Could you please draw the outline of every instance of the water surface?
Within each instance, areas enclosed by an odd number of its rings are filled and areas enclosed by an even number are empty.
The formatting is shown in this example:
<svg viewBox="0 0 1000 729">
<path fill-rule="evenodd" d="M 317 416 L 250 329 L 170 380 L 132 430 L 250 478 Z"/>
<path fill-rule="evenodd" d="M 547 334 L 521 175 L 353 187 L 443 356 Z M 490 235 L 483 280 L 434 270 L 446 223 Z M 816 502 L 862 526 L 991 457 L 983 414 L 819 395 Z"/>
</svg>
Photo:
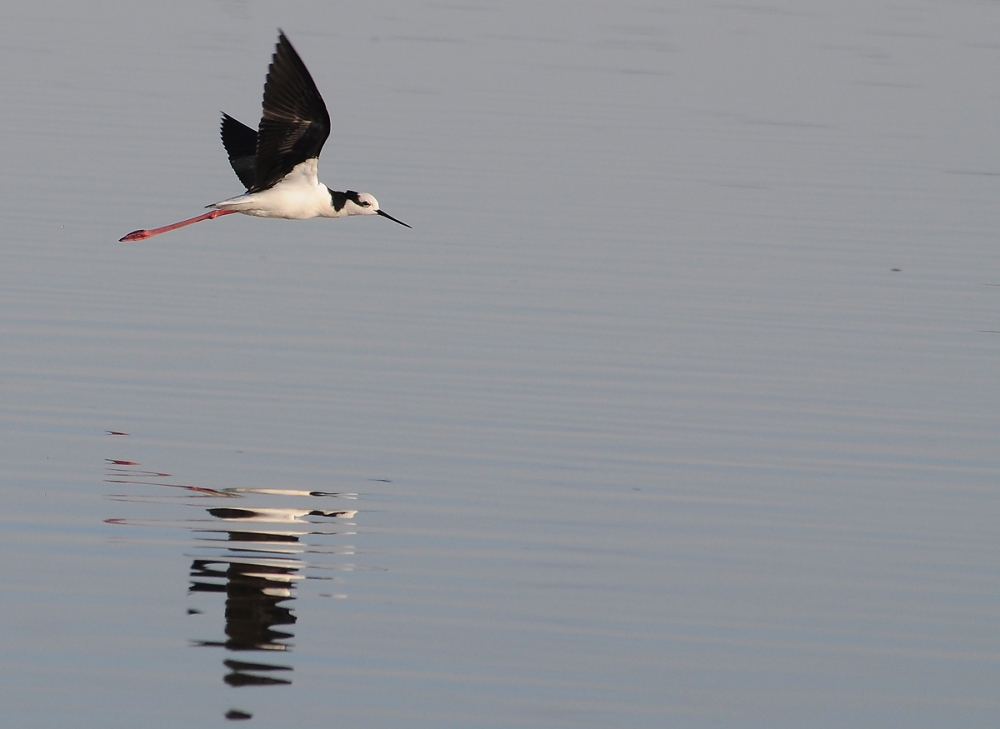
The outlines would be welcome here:
<svg viewBox="0 0 1000 729">
<path fill-rule="evenodd" d="M 0 49 L 5 160 L 0 286 L 0 445 L 5 623 L 0 697 L 9 726 L 214 726 L 245 718 L 260 726 L 471 727 L 986 726 L 996 714 L 1000 650 L 998 545 L 1000 250 L 996 243 L 998 8 L 983 3 L 439 3 L 297 4 L 279 12 L 255 3 L 81 6 L 56 2 L 0 10 L 11 37 Z M 413 231 L 377 219 L 291 222 L 227 216 L 138 244 L 117 244 L 124 232 L 179 220 L 240 191 L 217 136 L 220 109 L 252 125 L 278 26 L 290 36 L 325 96 L 335 125 L 319 170 L 331 188 L 369 190 Z"/>
</svg>

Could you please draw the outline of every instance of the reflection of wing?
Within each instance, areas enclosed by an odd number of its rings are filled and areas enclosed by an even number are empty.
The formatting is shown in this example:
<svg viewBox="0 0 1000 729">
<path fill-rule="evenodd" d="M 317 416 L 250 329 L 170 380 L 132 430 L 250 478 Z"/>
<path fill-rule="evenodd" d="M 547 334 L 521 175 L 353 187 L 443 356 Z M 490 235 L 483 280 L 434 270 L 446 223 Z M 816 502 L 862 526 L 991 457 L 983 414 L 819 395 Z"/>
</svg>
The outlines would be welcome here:
<svg viewBox="0 0 1000 729">
<path fill-rule="evenodd" d="M 295 624 L 297 620 L 290 607 L 282 604 L 293 598 L 291 580 L 303 578 L 297 574 L 300 563 L 296 562 L 294 566 L 270 565 L 252 562 L 208 560 L 196 559 L 191 566 L 191 592 L 226 593 L 226 641 L 197 640 L 195 644 L 204 647 L 223 647 L 230 651 L 262 651 L 277 652 L 288 651 L 293 634 L 281 628 Z M 290 679 L 273 677 L 272 672 L 293 670 L 291 666 L 241 661 L 226 659 L 225 664 L 230 671 L 224 678 L 226 683 L 234 686 L 290 684 Z"/>
</svg>

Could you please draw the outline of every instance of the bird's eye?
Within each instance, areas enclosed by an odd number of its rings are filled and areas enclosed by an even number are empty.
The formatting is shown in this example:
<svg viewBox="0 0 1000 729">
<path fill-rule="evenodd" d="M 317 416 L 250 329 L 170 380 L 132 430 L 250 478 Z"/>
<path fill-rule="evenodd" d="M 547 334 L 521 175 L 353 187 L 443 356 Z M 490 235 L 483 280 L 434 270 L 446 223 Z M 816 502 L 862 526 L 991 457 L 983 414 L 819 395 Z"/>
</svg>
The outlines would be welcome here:
<svg viewBox="0 0 1000 729">
<path fill-rule="evenodd" d="M 366 200 L 365 200 L 361 203 L 363 207 L 368 207 L 371 205 L 370 201 Z"/>
</svg>

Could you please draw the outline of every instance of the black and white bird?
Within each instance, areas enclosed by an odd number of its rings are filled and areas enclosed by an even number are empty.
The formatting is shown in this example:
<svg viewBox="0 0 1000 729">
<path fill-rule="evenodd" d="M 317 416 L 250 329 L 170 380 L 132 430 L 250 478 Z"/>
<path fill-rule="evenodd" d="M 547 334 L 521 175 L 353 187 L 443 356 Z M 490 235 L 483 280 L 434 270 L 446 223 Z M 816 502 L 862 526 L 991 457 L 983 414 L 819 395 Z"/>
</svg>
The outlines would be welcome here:
<svg viewBox="0 0 1000 729">
<path fill-rule="evenodd" d="M 222 141 L 234 171 L 247 190 L 245 194 L 209 205 L 212 210 L 202 215 L 159 228 L 136 230 L 123 237 L 120 241 L 135 241 L 199 222 L 234 213 L 270 218 L 305 219 L 316 217 L 338 218 L 353 215 L 379 215 L 407 227 L 411 227 L 381 210 L 375 197 L 368 193 L 334 191 L 318 181 L 318 157 L 330 133 L 330 118 L 324 101 L 304 64 L 283 32 L 279 31 L 279 40 L 264 85 L 262 118 L 256 131 L 224 113 L 221 126 Z"/>
</svg>

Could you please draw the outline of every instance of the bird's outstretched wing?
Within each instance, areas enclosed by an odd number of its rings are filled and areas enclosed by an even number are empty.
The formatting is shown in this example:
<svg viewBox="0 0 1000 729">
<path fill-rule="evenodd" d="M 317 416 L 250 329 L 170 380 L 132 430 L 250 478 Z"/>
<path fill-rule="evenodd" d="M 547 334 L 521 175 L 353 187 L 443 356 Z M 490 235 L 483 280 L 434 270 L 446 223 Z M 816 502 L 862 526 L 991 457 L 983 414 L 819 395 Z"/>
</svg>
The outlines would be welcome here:
<svg viewBox="0 0 1000 729">
<path fill-rule="evenodd" d="M 248 190 L 255 185 L 255 161 L 257 141 L 257 132 L 224 113 L 221 128 L 221 137 L 229 158 L 230 163 L 241 182 Z"/>
<path fill-rule="evenodd" d="M 299 164 L 309 159 L 317 158 L 330 132 L 330 118 L 324 102 L 305 66 L 283 32 L 279 31 L 279 40 L 268 71 L 263 94 L 263 113 L 257 134 L 253 185 L 248 189 L 251 193 L 272 187 Z"/>
</svg>

